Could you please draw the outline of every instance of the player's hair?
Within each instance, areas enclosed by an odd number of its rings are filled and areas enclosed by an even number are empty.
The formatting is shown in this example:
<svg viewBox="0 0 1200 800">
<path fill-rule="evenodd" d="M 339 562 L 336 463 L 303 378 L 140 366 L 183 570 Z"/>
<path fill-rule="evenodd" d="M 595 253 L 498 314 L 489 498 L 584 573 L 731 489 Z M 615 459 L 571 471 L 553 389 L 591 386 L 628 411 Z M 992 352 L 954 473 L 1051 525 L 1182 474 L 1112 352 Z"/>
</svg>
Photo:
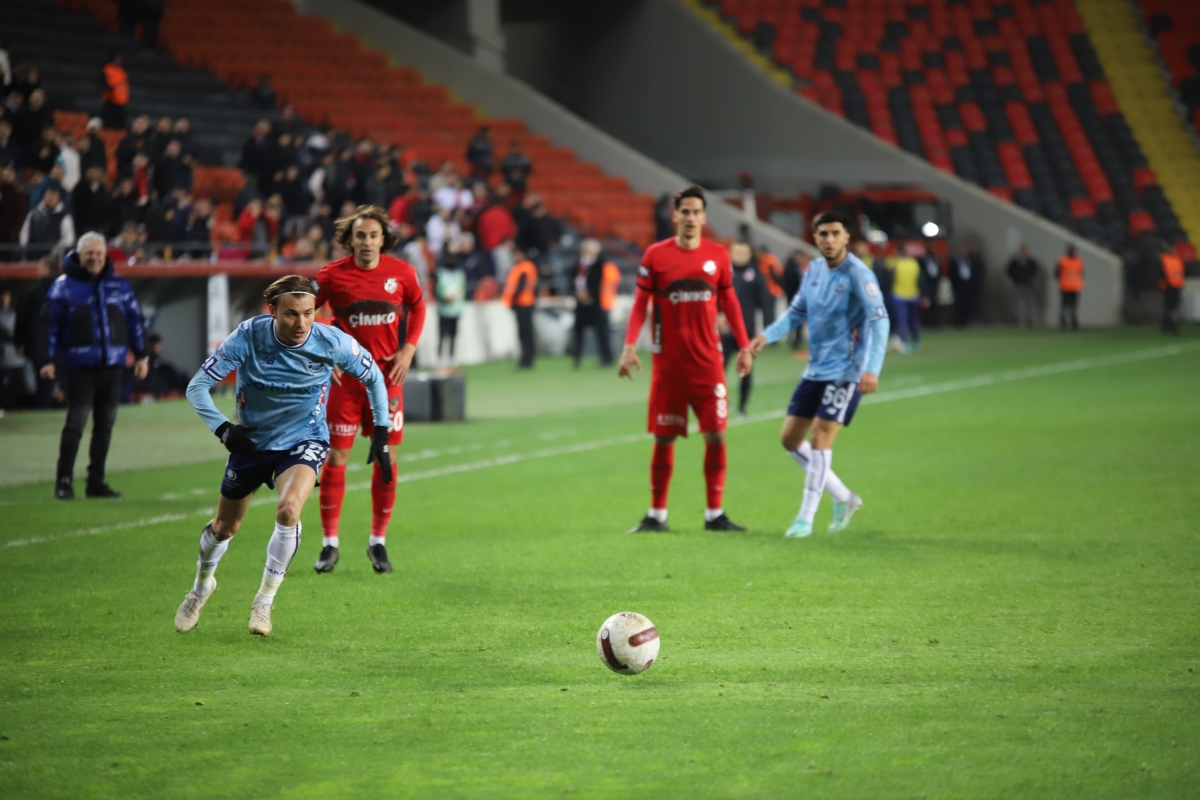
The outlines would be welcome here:
<svg viewBox="0 0 1200 800">
<path fill-rule="evenodd" d="M 389 251 L 396 247 L 400 238 L 391 230 L 389 217 L 383 208 L 373 205 L 360 205 L 350 214 L 336 220 L 334 241 L 344 249 L 348 251 L 352 249 L 352 239 L 354 223 L 364 219 L 377 221 L 381 225 L 383 233 L 383 251 Z"/>
<path fill-rule="evenodd" d="M 264 292 L 264 298 L 272 308 L 276 306 L 280 297 L 289 294 L 309 294 L 315 297 L 317 293 L 317 289 L 312 279 L 298 275 L 288 275 L 275 280 Z"/>
<path fill-rule="evenodd" d="M 706 209 L 707 203 L 704 190 L 700 187 L 695 185 L 691 185 L 675 193 L 673 197 L 673 207 L 677 210 L 679 209 L 683 200 L 689 198 L 694 198 L 698 199 L 702 202 L 702 206 Z"/>
<path fill-rule="evenodd" d="M 827 224 L 840 223 L 847 232 L 851 233 L 851 223 L 849 215 L 845 212 L 839 209 L 833 209 L 818 214 L 813 220 L 811 229 L 815 232 L 821 225 Z"/>
</svg>

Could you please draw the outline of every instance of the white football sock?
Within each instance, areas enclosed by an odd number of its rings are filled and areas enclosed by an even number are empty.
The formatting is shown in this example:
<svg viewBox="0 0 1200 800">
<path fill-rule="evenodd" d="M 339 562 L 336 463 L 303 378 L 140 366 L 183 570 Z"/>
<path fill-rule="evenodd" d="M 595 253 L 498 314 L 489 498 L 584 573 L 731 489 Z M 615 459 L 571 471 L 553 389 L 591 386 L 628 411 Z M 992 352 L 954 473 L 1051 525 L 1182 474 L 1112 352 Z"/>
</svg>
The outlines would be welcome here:
<svg viewBox="0 0 1200 800">
<path fill-rule="evenodd" d="M 722 508 L 716 509 L 705 509 L 704 516 L 706 522 L 709 522 L 719 517 L 724 513 Z"/>
<path fill-rule="evenodd" d="M 667 508 L 659 509 L 651 508 L 647 514 L 650 517 L 661 523 L 665 523 L 667 520 Z"/>
<path fill-rule="evenodd" d="M 369 535 L 369 547 L 377 544 L 385 544 L 386 536 L 381 536 Z"/>
<path fill-rule="evenodd" d="M 335 548 L 339 547 L 339 536 L 324 536 L 323 539 L 323 546 L 331 546 Z"/>
<path fill-rule="evenodd" d="M 268 543 L 266 564 L 261 585 L 254 602 L 271 604 L 278 589 L 286 575 L 287 569 L 298 550 L 300 542 L 302 525 L 298 521 L 295 526 L 287 526 L 276 523 L 273 535 Z"/>
<path fill-rule="evenodd" d="M 806 476 L 802 502 L 799 515 L 803 520 L 812 523 L 819 505 L 822 493 L 829 473 L 832 456 L 832 450 L 812 450 L 809 458 L 810 466 L 806 472 Z"/>
<path fill-rule="evenodd" d="M 826 490 L 836 502 L 845 502 L 849 500 L 851 492 L 832 470 L 828 470 L 825 486 Z M 800 467 L 807 472 L 810 456 L 812 451 L 810 444 L 806 439 L 796 451 L 786 451 Z"/>
<path fill-rule="evenodd" d="M 214 580 L 213 576 L 220 560 L 228 549 L 231 539 L 221 541 L 212 533 L 211 523 L 204 528 L 200 540 L 200 553 L 197 564 L 197 573 L 194 583 L 193 591 L 200 595 L 206 595 L 212 591 Z"/>
</svg>

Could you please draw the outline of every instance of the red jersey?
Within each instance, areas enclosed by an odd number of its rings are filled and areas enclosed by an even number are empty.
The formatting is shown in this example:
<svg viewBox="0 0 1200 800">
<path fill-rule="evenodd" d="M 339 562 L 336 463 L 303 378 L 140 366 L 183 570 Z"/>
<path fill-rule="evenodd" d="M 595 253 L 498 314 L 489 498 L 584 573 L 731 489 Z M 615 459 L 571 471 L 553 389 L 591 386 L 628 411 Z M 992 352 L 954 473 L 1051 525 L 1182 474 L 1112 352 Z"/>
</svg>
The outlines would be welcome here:
<svg viewBox="0 0 1200 800">
<path fill-rule="evenodd" d="M 637 288 L 653 298 L 652 334 L 655 372 L 706 374 L 724 369 L 722 350 L 716 323 L 719 298 L 741 348 L 748 345 L 740 308 L 732 287 L 732 268 L 728 251 L 719 244 L 703 239 L 695 250 L 683 250 L 673 237 L 652 245 L 645 251 L 637 278 Z M 637 315 L 631 318 L 631 327 L 626 340 L 637 338 L 638 330 L 631 330 Z"/>
<path fill-rule="evenodd" d="M 399 351 L 399 327 L 404 321 L 404 309 L 408 311 L 405 342 L 415 345 L 420 337 L 425 317 L 425 306 L 415 269 L 403 260 L 384 254 L 376 268 L 369 270 L 358 268 L 352 255 L 323 266 L 316 277 L 319 287 L 316 303 L 319 307 L 328 301 L 334 316 L 334 324 L 363 344 L 377 361 Z"/>
</svg>

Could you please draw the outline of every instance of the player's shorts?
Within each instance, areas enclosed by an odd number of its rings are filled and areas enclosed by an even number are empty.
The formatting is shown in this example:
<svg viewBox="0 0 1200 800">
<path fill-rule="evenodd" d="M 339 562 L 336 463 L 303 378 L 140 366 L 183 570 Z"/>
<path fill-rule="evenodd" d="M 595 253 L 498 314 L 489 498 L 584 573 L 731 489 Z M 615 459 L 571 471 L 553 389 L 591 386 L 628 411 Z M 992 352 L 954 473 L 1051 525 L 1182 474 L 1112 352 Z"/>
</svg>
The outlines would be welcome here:
<svg viewBox="0 0 1200 800">
<path fill-rule="evenodd" d="M 266 450 L 243 454 L 231 454 L 228 459 L 220 491 L 221 495 L 232 500 L 242 499 L 265 484 L 272 490 L 275 486 L 275 479 L 286 470 L 298 464 L 309 465 L 319 477 L 330 446 L 325 442 L 313 439 L 302 441 L 288 450 Z"/>
<path fill-rule="evenodd" d="M 845 426 L 849 425 L 862 398 L 857 382 L 845 381 L 818 381 L 803 379 L 798 385 L 788 406 L 787 415 L 810 419 L 816 417 L 838 422 Z"/>
<path fill-rule="evenodd" d="M 341 384 L 331 383 L 327 412 L 327 422 L 330 433 L 330 444 L 333 449 L 350 449 L 361 426 L 363 437 L 372 437 L 374 425 L 367 389 L 361 382 L 349 376 L 343 376 Z M 389 413 L 392 427 L 389 437 L 389 445 L 398 446 L 403 440 L 403 385 L 388 385 L 387 389 Z"/>
<path fill-rule="evenodd" d="M 688 407 L 694 412 L 701 432 L 725 430 L 727 426 L 728 408 L 727 392 L 723 371 L 719 362 L 708 377 L 658 373 L 652 375 L 648 412 L 648 431 L 655 436 L 688 436 Z"/>
</svg>

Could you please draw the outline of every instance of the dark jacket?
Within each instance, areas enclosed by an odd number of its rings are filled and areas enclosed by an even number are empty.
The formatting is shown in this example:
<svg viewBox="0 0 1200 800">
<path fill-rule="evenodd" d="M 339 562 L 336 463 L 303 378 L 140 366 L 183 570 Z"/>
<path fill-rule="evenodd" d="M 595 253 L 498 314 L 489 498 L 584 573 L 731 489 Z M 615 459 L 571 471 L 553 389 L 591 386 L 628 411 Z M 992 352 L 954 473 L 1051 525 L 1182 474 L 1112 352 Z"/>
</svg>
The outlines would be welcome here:
<svg viewBox="0 0 1200 800">
<path fill-rule="evenodd" d="M 81 180 L 73 190 L 73 215 L 77 233 L 81 234 L 90 231 L 106 232 L 110 216 L 110 193 L 102 182 L 93 187 L 85 180 Z"/>
<path fill-rule="evenodd" d="M 593 263 L 587 267 L 585 278 L 585 288 L 590 298 L 590 303 L 585 305 L 580 303 L 581 308 L 585 307 L 589 309 L 599 308 L 604 266 L 607 261 L 602 252 Z M 576 265 L 576 277 L 583 263 L 579 261 Z"/>
<path fill-rule="evenodd" d="M 479 170 L 490 174 L 493 170 L 494 161 L 493 146 L 489 137 L 480 135 L 472 138 L 469 143 L 466 156 L 468 162 Z"/>
<path fill-rule="evenodd" d="M 15 336 L 15 344 L 25 349 L 25 354 L 33 363 L 40 364 L 47 361 L 44 352 L 44 320 L 41 313 L 47 295 L 55 279 L 52 275 L 39 279 L 27 287 L 23 293 L 18 308 L 17 326 Z"/>
<path fill-rule="evenodd" d="M 1013 258 L 1009 263 L 1007 269 L 1008 276 L 1016 286 L 1031 286 L 1034 282 L 1039 271 L 1038 263 L 1033 258 L 1023 259 L 1018 256 Z"/>
<path fill-rule="evenodd" d="M 524 153 L 516 152 L 511 152 L 502 160 L 500 169 L 506 181 L 515 191 L 525 191 L 528 177 L 532 170 L 531 160 Z"/>
<path fill-rule="evenodd" d="M 63 360 L 67 368 L 92 367 L 125 367 L 127 350 L 131 348 L 137 358 L 145 356 L 142 315 L 132 288 L 126 280 L 114 274 L 114 263 L 109 259 L 98 277 L 94 278 L 82 266 L 76 252 L 72 250 L 64 260 L 64 274 L 54 281 L 43 308 L 46 324 L 44 356 L 48 360 Z"/>
<path fill-rule="evenodd" d="M 759 268 L 757 259 L 753 258 L 742 266 L 732 265 L 733 286 L 741 307 L 744 322 L 747 333 L 752 337 L 757 333 L 755 310 L 763 311 L 764 321 L 768 323 L 773 320 L 774 304 L 774 297 L 771 293 L 766 278 Z"/>
</svg>

